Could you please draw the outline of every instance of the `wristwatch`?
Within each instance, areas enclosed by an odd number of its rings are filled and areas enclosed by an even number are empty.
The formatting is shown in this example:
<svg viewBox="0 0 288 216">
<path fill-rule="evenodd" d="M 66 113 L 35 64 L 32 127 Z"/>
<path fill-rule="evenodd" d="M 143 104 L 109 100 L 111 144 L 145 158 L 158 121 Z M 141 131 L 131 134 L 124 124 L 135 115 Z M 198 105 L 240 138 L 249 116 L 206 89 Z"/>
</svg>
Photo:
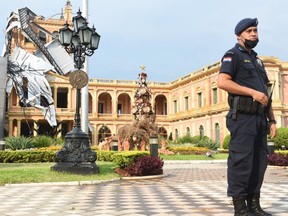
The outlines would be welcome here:
<svg viewBox="0 0 288 216">
<path fill-rule="evenodd" d="M 268 122 L 270 123 L 277 124 L 276 120 L 269 120 Z"/>
</svg>

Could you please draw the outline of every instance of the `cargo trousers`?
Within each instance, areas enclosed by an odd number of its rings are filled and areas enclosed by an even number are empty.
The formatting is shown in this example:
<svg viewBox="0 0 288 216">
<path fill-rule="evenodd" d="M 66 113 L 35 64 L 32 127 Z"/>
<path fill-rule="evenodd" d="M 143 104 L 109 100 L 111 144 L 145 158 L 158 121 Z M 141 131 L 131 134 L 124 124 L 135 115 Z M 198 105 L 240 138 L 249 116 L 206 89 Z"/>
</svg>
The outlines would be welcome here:
<svg viewBox="0 0 288 216">
<path fill-rule="evenodd" d="M 267 135 L 267 120 L 264 114 L 245 114 L 237 113 L 237 119 L 232 119 L 232 111 L 229 111 L 226 117 L 226 124 L 231 136 L 229 147 L 228 167 L 227 171 L 228 185 L 227 196 L 234 197 L 245 196 L 248 194 L 260 194 L 260 192 L 268 162 Z"/>
</svg>

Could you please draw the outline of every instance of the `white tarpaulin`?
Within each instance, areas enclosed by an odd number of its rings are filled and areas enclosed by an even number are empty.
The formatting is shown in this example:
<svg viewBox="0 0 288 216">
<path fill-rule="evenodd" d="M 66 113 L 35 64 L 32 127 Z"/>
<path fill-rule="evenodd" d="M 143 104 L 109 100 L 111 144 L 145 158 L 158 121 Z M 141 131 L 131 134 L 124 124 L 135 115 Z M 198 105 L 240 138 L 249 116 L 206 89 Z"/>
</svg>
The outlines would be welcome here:
<svg viewBox="0 0 288 216">
<path fill-rule="evenodd" d="M 45 77 L 45 73 L 49 71 L 57 72 L 54 65 L 50 63 L 42 52 L 38 50 L 33 54 L 29 53 L 21 48 L 16 46 L 9 58 L 9 66 L 7 75 L 8 77 L 6 85 L 6 92 L 10 93 L 13 87 L 15 87 L 17 94 L 24 106 L 33 106 L 41 110 L 45 118 L 51 126 L 57 126 L 54 103 L 52 96 L 51 88 Z M 64 74 L 68 73 L 74 69 L 73 59 L 60 44 L 58 39 L 55 39 L 45 45 L 45 48 L 55 61 Z M 21 31 L 20 18 L 18 12 L 11 12 L 6 29 L 6 39 L 8 39 L 8 36 L 14 28 L 20 29 L 21 34 L 28 39 L 33 42 L 32 38 L 28 37 L 24 31 Z M 3 55 L 6 54 L 6 46 L 4 46 Z M 25 11 L 29 11 L 34 14 L 28 9 L 24 8 Z M 7 40 L 5 45 L 9 44 Z M 29 27 L 27 24 L 25 28 Z"/>
</svg>

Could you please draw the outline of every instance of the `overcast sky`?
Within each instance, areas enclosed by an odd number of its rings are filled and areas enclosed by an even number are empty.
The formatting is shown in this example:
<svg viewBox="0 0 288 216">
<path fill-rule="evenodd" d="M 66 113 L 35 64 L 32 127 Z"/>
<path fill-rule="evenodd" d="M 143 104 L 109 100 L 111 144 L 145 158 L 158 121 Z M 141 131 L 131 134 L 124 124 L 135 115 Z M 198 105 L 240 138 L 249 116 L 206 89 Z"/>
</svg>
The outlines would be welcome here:
<svg viewBox="0 0 288 216">
<path fill-rule="evenodd" d="M 133 80 L 137 79 L 141 64 L 145 65 L 149 81 L 172 81 L 220 60 L 223 54 L 235 45 L 236 39 L 234 32 L 234 28 L 238 21 L 247 17 L 258 18 L 259 22 L 258 28 L 260 41 L 255 50 L 261 56 L 276 56 L 282 61 L 288 61 L 288 0 L 244 0 L 240 1 L 222 0 L 89 0 L 89 21 L 90 25 L 94 24 L 101 38 L 98 50 L 89 59 L 89 78 L 105 78 L 110 79 Z M 0 39 L 1 50 L 4 43 L 4 31 L 7 19 L 10 13 L 26 6 L 35 13 L 46 18 L 60 16 L 56 15 L 66 5 L 66 0 L 9 0 L 1 3 L 0 26 L 2 33 Z M 82 0 L 71 0 L 75 15 L 79 8 L 82 10 Z"/>
</svg>

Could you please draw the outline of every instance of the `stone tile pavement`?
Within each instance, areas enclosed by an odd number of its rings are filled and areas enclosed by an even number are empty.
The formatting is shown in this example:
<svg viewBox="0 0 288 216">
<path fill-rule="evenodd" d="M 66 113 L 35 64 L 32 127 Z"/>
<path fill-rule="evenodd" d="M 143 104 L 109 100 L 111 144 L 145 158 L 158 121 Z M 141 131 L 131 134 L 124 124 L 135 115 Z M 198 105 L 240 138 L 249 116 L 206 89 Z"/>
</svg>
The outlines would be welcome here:
<svg viewBox="0 0 288 216">
<path fill-rule="evenodd" d="M 233 207 L 230 205 L 231 199 L 226 196 L 226 163 L 223 161 L 187 161 L 183 162 L 175 161 L 165 161 L 164 166 L 165 177 L 153 179 L 123 180 L 119 180 L 99 183 L 95 182 L 91 184 L 83 181 L 81 186 L 74 183 L 66 183 L 11 185 L 0 187 L 0 216 L 40 216 L 44 215 L 63 216 L 124 216 L 128 215 L 137 216 L 196 216 L 217 215 L 224 216 L 233 215 Z M 287 169 L 283 168 L 268 167 L 264 184 L 262 188 L 262 207 L 274 216 L 288 216 L 288 176 Z"/>
</svg>

